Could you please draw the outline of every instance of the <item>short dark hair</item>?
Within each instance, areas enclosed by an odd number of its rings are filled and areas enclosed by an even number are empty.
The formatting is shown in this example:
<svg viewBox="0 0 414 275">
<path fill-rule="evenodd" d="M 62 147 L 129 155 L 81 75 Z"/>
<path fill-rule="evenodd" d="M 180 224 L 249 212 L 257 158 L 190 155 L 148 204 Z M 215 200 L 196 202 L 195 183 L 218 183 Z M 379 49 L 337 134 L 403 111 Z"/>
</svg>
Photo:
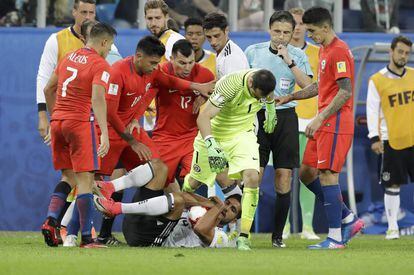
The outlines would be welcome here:
<svg viewBox="0 0 414 275">
<path fill-rule="evenodd" d="M 403 43 L 411 48 L 413 43 L 412 42 L 408 37 L 401 35 L 394 37 L 391 43 L 391 48 L 393 51 L 399 42 Z"/>
<path fill-rule="evenodd" d="M 136 52 L 141 52 L 149 56 L 158 56 L 162 57 L 165 53 L 165 47 L 162 43 L 157 37 L 150 35 L 148 35 L 141 39 L 138 43 L 136 48 Z"/>
<path fill-rule="evenodd" d="M 226 18 L 223 14 L 215 12 L 213 12 L 208 14 L 204 17 L 203 24 L 203 28 L 209 30 L 214 28 L 217 27 L 224 31 L 228 26 L 228 23 Z"/>
<path fill-rule="evenodd" d="M 233 198 L 237 200 L 241 205 L 242 196 L 239 194 L 235 194 L 231 195 L 225 199 L 227 200 L 231 198 Z M 241 212 L 240 210 L 236 218 L 238 219 L 241 218 Z"/>
<path fill-rule="evenodd" d="M 88 4 L 92 4 L 96 5 L 96 0 L 75 0 L 74 3 L 74 9 L 77 9 L 79 5 L 79 2 L 88 3 Z"/>
<path fill-rule="evenodd" d="M 117 33 L 115 29 L 110 25 L 106 23 L 100 22 L 99 22 L 93 26 L 92 27 L 92 28 L 89 35 L 90 39 L 94 39 L 104 35 L 113 37 L 117 35 Z"/>
<path fill-rule="evenodd" d="M 81 26 L 81 34 L 85 40 L 88 35 L 87 31 L 89 27 L 91 27 L 95 26 L 98 22 L 99 21 L 87 20 L 89 19 L 85 20 L 84 20 Z"/>
<path fill-rule="evenodd" d="M 179 52 L 186 57 L 189 57 L 194 51 L 194 50 L 191 43 L 187 40 L 185 39 L 181 39 L 177 41 L 176 41 L 172 48 L 172 55 L 176 56 L 178 52 Z"/>
<path fill-rule="evenodd" d="M 252 79 L 253 81 L 252 83 L 253 89 L 260 89 L 262 93 L 261 96 L 266 96 L 270 94 L 270 93 L 274 91 L 276 85 L 276 81 L 275 77 L 271 71 L 265 69 L 261 69 L 253 73 Z"/>
<path fill-rule="evenodd" d="M 144 8 L 144 12 L 146 16 L 147 10 L 152 9 L 161 9 L 162 13 L 165 15 L 167 15 L 169 12 L 169 6 L 162 0 L 149 0 L 145 3 Z"/>
<path fill-rule="evenodd" d="M 313 7 L 307 10 L 306 10 L 302 18 L 303 23 L 306 24 L 311 24 L 315 25 L 320 26 L 325 23 L 328 23 L 332 28 L 333 24 L 332 17 L 328 9 L 320 7 Z"/>
<path fill-rule="evenodd" d="M 272 15 L 269 20 L 269 27 L 271 27 L 274 22 L 287 22 L 291 24 L 292 25 L 292 29 L 295 29 L 296 23 L 294 19 L 294 18 L 290 12 L 282 10 L 278 11 L 275 11 Z"/>
<path fill-rule="evenodd" d="M 197 18 L 188 18 L 184 23 L 184 29 L 186 30 L 189 26 L 193 25 L 197 25 L 203 27 L 203 23 L 201 19 Z"/>
</svg>

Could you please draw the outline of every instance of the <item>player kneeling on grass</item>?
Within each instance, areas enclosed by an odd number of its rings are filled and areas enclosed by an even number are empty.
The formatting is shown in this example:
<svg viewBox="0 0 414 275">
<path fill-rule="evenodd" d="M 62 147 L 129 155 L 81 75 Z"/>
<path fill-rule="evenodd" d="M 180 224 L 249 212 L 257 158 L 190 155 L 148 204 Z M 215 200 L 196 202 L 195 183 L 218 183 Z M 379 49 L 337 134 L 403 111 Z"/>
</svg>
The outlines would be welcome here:
<svg viewBox="0 0 414 275">
<path fill-rule="evenodd" d="M 126 214 L 123 224 L 123 232 L 128 245 L 145 247 L 150 246 L 185 247 L 236 247 L 236 236 L 229 236 L 218 227 L 235 220 L 241 214 L 241 195 L 235 195 L 228 197 L 224 202 L 215 196 L 209 199 L 188 192 L 176 192 L 165 195 L 163 191 L 164 184 L 151 181 L 144 185 L 139 169 L 144 166 L 140 166 L 127 175 L 111 182 L 98 182 L 95 191 L 100 190 L 100 196 L 95 196 L 94 201 L 97 208 L 107 216 L 112 216 L 120 214 Z M 114 202 L 111 198 L 112 192 L 132 186 L 141 187 L 134 196 L 133 203 L 126 203 Z M 190 216 L 184 211 L 194 206 L 201 206 L 206 208 L 205 214 L 195 212 L 195 209 L 190 210 Z M 191 213 L 196 216 L 191 217 Z"/>
</svg>

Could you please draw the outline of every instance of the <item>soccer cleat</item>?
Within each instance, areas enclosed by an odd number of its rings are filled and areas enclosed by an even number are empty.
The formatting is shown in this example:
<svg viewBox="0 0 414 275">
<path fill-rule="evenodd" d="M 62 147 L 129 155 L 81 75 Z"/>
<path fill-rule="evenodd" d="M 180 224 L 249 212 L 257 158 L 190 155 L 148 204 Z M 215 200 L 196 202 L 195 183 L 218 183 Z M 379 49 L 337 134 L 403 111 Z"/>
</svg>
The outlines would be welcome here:
<svg viewBox="0 0 414 275">
<path fill-rule="evenodd" d="M 104 198 L 101 198 L 95 195 L 93 197 L 94 203 L 98 211 L 102 212 L 104 215 L 111 218 L 117 215 L 122 213 L 121 204 L 122 203 L 116 202 L 115 203 L 112 199 L 108 200 Z"/>
<path fill-rule="evenodd" d="M 99 237 L 97 238 L 97 242 L 98 242 L 105 245 L 113 246 L 117 246 L 123 244 L 122 242 L 118 240 L 115 236 L 111 235 L 110 236 L 104 237 Z"/>
<path fill-rule="evenodd" d="M 315 234 L 312 228 L 307 228 L 309 227 L 304 226 L 302 232 L 300 233 L 301 239 L 314 240 L 318 240 L 321 238 Z"/>
<path fill-rule="evenodd" d="M 286 246 L 286 244 L 284 244 L 283 239 L 279 237 L 280 238 L 274 237 L 276 238 L 272 238 L 272 246 L 278 248 L 285 248 Z"/>
<path fill-rule="evenodd" d="M 105 199 L 110 200 L 112 195 L 115 191 L 114 187 L 112 183 L 113 182 L 101 181 L 95 181 L 95 183 L 93 186 L 93 188 L 92 193 L 102 198 L 107 198 Z"/>
<path fill-rule="evenodd" d="M 346 224 L 342 224 L 341 227 L 342 241 L 345 245 L 346 244 L 356 235 L 363 230 L 363 229 L 365 225 L 362 219 L 355 217 L 355 219 L 351 222 Z"/>
<path fill-rule="evenodd" d="M 250 240 L 246 237 L 239 236 L 237 240 L 237 249 L 243 251 L 249 251 L 251 250 L 250 245 Z"/>
<path fill-rule="evenodd" d="M 56 226 L 50 225 L 54 223 L 48 217 L 41 227 L 41 230 L 44 237 L 45 242 L 48 246 L 53 247 L 57 247 L 59 243 L 59 241 L 56 234 Z"/>
<path fill-rule="evenodd" d="M 390 240 L 399 239 L 400 235 L 399 237 L 399 231 L 398 229 L 396 230 L 387 230 L 386 233 L 385 239 L 388 240 Z"/>
<path fill-rule="evenodd" d="M 76 247 L 77 245 L 76 240 L 77 242 L 77 236 L 75 235 L 67 235 L 65 238 L 63 243 L 63 247 Z"/>
<path fill-rule="evenodd" d="M 80 244 L 80 248 L 108 248 L 108 246 L 102 244 L 95 241 L 88 243 L 82 243 Z"/>
<path fill-rule="evenodd" d="M 343 249 L 345 248 L 345 246 L 342 242 L 338 242 L 328 237 L 327 239 L 318 244 L 308 246 L 308 249 L 313 250 L 318 250 Z"/>
</svg>

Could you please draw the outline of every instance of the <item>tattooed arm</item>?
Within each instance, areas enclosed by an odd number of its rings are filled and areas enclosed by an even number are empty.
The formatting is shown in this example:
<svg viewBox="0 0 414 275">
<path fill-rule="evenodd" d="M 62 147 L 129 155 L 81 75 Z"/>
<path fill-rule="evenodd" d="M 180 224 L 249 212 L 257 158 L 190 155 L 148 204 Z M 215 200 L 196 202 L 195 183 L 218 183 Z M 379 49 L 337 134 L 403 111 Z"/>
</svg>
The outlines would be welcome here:
<svg viewBox="0 0 414 275">
<path fill-rule="evenodd" d="M 300 100 L 310 98 L 316 96 L 318 93 L 318 83 L 316 82 L 309 85 L 303 89 L 297 92 L 284 96 L 279 97 L 275 97 L 275 100 L 276 106 L 279 106 L 287 103 L 294 100 Z"/>
<path fill-rule="evenodd" d="M 336 81 L 339 87 L 339 90 L 337 94 L 328 106 L 319 114 L 322 118 L 324 120 L 331 116 L 333 114 L 337 112 L 346 102 L 351 96 L 352 94 L 352 86 L 351 79 L 349 78 L 341 78 Z"/>
<path fill-rule="evenodd" d="M 340 109 L 352 95 L 352 84 L 350 78 L 341 78 L 336 81 L 339 87 L 338 93 L 327 107 L 321 112 L 317 116 L 307 127 L 305 131 L 306 137 L 313 137 L 314 133 L 319 129 L 323 122 L 325 120 L 333 114 L 339 111 Z"/>
</svg>

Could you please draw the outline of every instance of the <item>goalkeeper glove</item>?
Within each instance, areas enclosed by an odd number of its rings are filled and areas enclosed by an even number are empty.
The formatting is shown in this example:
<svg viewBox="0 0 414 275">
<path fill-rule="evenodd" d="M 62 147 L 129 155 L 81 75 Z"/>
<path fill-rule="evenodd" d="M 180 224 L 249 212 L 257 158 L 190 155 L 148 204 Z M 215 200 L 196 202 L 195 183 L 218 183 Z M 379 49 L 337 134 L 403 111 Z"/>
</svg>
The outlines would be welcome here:
<svg viewBox="0 0 414 275">
<path fill-rule="evenodd" d="M 225 156 L 225 154 L 213 137 L 210 136 L 205 139 L 205 143 L 208 151 L 208 158 L 209 164 L 211 171 L 216 173 L 220 173 L 225 170 L 228 166 L 228 162 Z"/>
<path fill-rule="evenodd" d="M 274 132 L 275 126 L 276 128 L 277 121 L 276 108 L 275 110 L 274 100 L 270 101 L 272 102 L 266 102 L 265 120 L 264 123 L 263 127 L 265 132 L 269 134 Z"/>
</svg>

